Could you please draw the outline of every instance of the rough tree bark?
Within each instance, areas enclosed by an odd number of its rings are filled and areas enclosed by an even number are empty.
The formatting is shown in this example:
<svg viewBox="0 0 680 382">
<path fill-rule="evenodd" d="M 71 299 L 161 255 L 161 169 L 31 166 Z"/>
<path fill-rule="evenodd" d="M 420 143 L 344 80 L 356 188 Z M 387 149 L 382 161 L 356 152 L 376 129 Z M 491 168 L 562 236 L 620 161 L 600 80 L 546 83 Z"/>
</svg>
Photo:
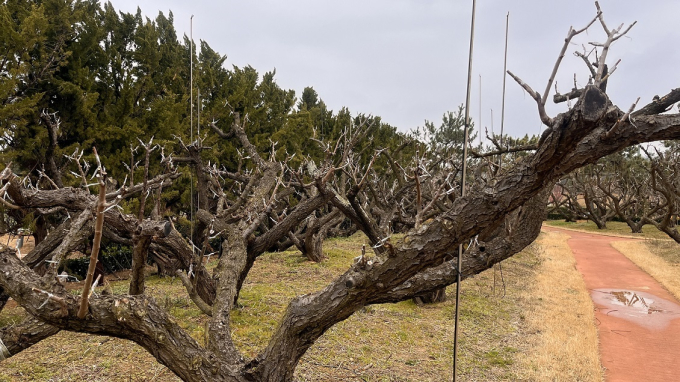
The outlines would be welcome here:
<svg viewBox="0 0 680 382">
<path fill-rule="evenodd" d="M 143 294 L 144 290 L 144 280 L 145 278 L 144 271 L 148 257 L 148 251 L 153 237 L 147 236 L 143 236 L 133 235 L 133 255 L 132 253 L 133 262 L 130 275 L 131 279 L 129 289 L 129 294 L 134 295 Z"/>
</svg>

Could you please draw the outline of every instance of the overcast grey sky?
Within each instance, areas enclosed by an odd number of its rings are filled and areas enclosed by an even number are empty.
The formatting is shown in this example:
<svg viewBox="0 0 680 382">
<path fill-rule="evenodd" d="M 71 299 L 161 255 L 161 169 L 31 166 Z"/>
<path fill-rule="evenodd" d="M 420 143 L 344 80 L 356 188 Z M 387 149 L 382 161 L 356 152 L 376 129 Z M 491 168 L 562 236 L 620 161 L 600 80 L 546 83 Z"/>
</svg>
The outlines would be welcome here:
<svg viewBox="0 0 680 382">
<path fill-rule="evenodd" d="M 468 49 L 472 1 L 434 0 L 294 0 L 218 1 L 196 0 L 112 0 L 114 8 L 134 13 L 139 5 L 144 14 L 153 19 L 158 13 L 172 10 L 178 35 L 190 33 L 190 15 L 194 15 L 193 40 L 206 40 L 213 49 L 228 56 L 226 65 L 252 66 L 262 73 L 276 68 L 277 83 L 284 88 L 294 89 L 299 97 L 305 86 L 313 86 L 332 111 L 347 106 L 353 113 L 362 112 L 381 116 L 383 120 L 406 131 L 423 124 L 425 119 L 439 123 L 445 110 L 454 110 L 465 101 Z M 508 68 L 542 94 L 570 25 L 580 30 L 596 15 L 594 0 L 555 1 L 551 0 L 478 0 L 477 4 L 471 113 L 473 120 L 480 119 L 479 76 L 482 75 L 482 125 L 491 128 L 491 108 L 494 116 L 494 132 L 500 128 L 504 36 L 506 15 L 510 11 Z M 608 57 L 610 66 L 620 58 L 619 68 L 609 81 L 608 92 L 614 103 L 626 110 L 640 95 L 642 105 L 680 85 L 680 33 L 677 23 L 680 16 L 680 0 L 600 0 L 609 28 L 638 21 L 628 35 L 615 43 Z M 536 134 L 541 127 L 534 102 L 509 76 L 507 82 L 505 130 L 512 135 Z M 598 23 L 577 38 L 568 52 L 557 78 L 558 87 L 563 93 L 572 88 L 574 72 L 580 85 L 587 82 L 587 68 L 571 53 L 590 41 L 604 41 L 604 35 Z M 551 116 L 566 109 L 566 105 L 550 105 L 548 111 Z"/>
</svg>

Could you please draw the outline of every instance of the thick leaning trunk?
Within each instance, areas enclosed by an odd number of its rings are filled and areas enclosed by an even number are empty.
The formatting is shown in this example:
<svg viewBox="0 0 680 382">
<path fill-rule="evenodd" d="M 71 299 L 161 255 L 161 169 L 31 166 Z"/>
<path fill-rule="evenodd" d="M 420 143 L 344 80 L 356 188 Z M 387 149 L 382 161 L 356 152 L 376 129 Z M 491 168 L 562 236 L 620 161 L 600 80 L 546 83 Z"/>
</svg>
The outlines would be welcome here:
<svg viewBox="0 0 680 382">
<path fill-rule="evenodd" d="M 0 328 L 0 342 L 5 348 L 0 347 L 0 361 L 15 355 L 22 351 L 59 332 L 60 329 L 39 320 L 29 315 L 24 321 L 18 324 Z M 4 349 L 4 355 L 2 354 Z"/>
<path fill-rule="evenodd" d="M 233 303 L 236 307 L 241 290 L 245 281 L 257 258 L 258 257 L 250 252 L 248 252 L 245 263 L 241 269 L 239 273 L 238 279 L 236 283 L 236 292 L 233 297 Z M 225 251 L 223 243 L 223 254 Z"/>
<path fill-rule="evenodd" d="M 157 270 L 157 274 L 160 276 L 173 276 L 177 270 L 182 268 L 179 264 L 179 262 L 164 255 L 165 254 L 154 252 L 150 252 L 149 255 L 153 263 L 156 264 Z"/>
<path fill-rule="evenodd" d="M 325 258 L 323 254 L 322 245 L 326 231 L 322 232 L 323 224 L 313 213 L 309 218 L 307 225 L 307 230 L 304 235 L 302 243 L 295 242 L 297 247 L 308 260 L 319 263 Z"/>
<path fill-rule="evenodd" d="M 195 261 L 194 257 L 190 248 L 179 232 L 173 229 L 170 235 L 151 244 L 151 248 L 152 252 L 162 254 L 166 257 L 173 258 L 178 260 L 183 270 L 188 270 L 193 263 L 193 269 L 196 279 L 196 291 L 203 300 L 210 305 L 213 303 L 216 293 L 216 288 L 215 283 L 211 275 L 205 268 L 202 263 Z"/>
<path fill-rule="evenodd" d="M 632 233 L 642 233 L 642 228 L 645 224 L 644 213 L 643 211 L 642 216 L 637 223 L 633 219 L 634 214 L 627 213 L 627 209 L 621 206 L 621 200 L 612 193 L 608 191 L 605 187 L 600 187 L 607 196 L 612 202 L 611 204 L 613 205 L 615 214 L 628 225 Z M 652 210 L 654 211 L 658 210 L 658 207 Z"/>
<path fill-rule="evenodd" d="M 669 209 L 664 217 L 660 223 L 653 219 L 647 217 L 646 216 L 644 220 L 648 223 L 653 225 L 659 230 L 663 232 L 667 235 L 673 240 L 680 244 L 680 233 L 675 227 L 670 224 L 672 220 L 672 216 L 674 215 L 675 209 L 669 206 Z"/>
<path fill-rule="evenodd" d="M 330 327 L 329 321 L 341 321 L 364 305 L 358 304 L 345 310 L 334 312 L 340 317 L 329 314 L 321 308 L 320 317 L 305 315 L 305 305 L 311 297 L 307 296 L 294 299 L 289 306 L 280 327 L 304 327 L 308 329 L 303 333 L 292 330 L 278 330 L 266 351 L 259 357 L 250 362 L 246 367 L 253 381 L 269 382 L 280 381 L 288 382 L 293 380 L 295 369 L 300 359 L 314 342 L 313 338 L 317 338 Z M 552 186 L 546 187 L 523 206 L 514 212 L 510 219 L 506 219 L 495 225 L 485 233 L 481 233 L 480 238 L 486 239 L 464 252 L 462 280 L 483 271 L 521 251 L 537 238 L 546 215 L 545 209 Z M 397 287 L 368 301 L 365 305 L 404 301 L 419 295 L 427 295 L 456 282 L 455 258 L 439 266 L 425 270 Z M 314 325 L 304 325 L 303 318 L 313 321 Z M 328 291 L 331 295 L 338 292 Z"/>
<path fill-rule="evenodd" d="M 679 244 L 680 244 L 680 232 L 670 227 L 662 227 L 661 230 L 668 235 L 668 236 Z"/>
<path fill-rule="evenodd" d="M 323 243 L 328 237 L 329 231 L 334 227 L 340 224 L 344 219 L 344 218 L 337 209 L 320 219 L 319 228 L 316 234 L 309 238 L 310 244 L 304 243 L 308 251 L 313 251 L 315 258 L 323 259 L 326 257 L 323 253 Z"/>
<path fill-rule="evenodd" d="M 310 261 L 320 263 L 325 257 L 323 253 L 323 242 L 327 233 L 328 232 L 321 232 L 316 225 L 310 223 L 306 232 L 302 235 L 302 238 L 298 238 L 295 233 L 291 232 L 289 234 L 289 240 L 281 245 L 293 244 L 302 254 L 306 258 Z"/>
<path fill-rule="evenodd" d="M 598 207 L 593 205 L 592 201 L 588 200 L 591 199 L 586 195 L 585 199 L 586 207 L 588 214 L 589 219 L 593 221 L 596 225 L 598 229 L 603 230 L 607 228 L 606 224 L 607 222 L 607 214 L 600 214 Z"/>
<path fill-rule="evenodd" d="M 611 219 L 614 216 L 615 212 L 611 211 L 608 212 L 606 206 L 596 200 L 592 200 L 592 196 L 588 198 L 586 193 L 585 201 L 589 216 L 593 221 L 596 225 L 598 229 L 602 230 L 607 229 L 607 221 Z"/>
<path fill-rule="evenodd" d="M 368 267 L 353 267 L 320 292 L 296 298 L 290 304 L 278 329 L 265 352 L 252 364 L 255 374 L 268 381 L 278 377 L 284 381 L 290 378 L 299 359 L 317 338 L 334 324 L 348 317 L 365 304 L 388 302 L 392 289 L 403 286 L 408 290 L 415 282 L 413 276 L 421 272 L 429 276 L 422 281 L 428 290 L 433 290 L 432 273 L 427 271 L 431 266 L 443 270 L 442 277 L 451 275 L 452 265 L 447 262 L 442 269 L 435 265 L 446 257 L 459 245 L 495 226 L 508 214 L 538 194 L 548 182 L 553 182 L 574 170 L 632 144 L 656 139 L 658 133 L 680 129 L 680 115 L 647 117 L 644 113 L 653 113 L 647 106 L 636 113 L 635 127 L 628 121 L 622 121 L 623 112 L 612 106 L 607 97 L 595 87 L 589 85 L 575 106 L 568 112 L 549 120 L 551 125 L 543 136 L 535 153 L 506 171 L 499 177 L 492 190 L 475 189 L 468 196 L 458 198 L 447 212 L 431 221 L 420 230 L 409 232 L 404 238 L 392 243 L 386 243 L 386 257 L 379 258 Z M 496 254 L 486 252 L 475 259 L 464 259 L 463 273 L 476 269 L 487 269 L 499 260 Z M 351 216 L 352 211 L 346 208 L 346 202 L 333 203 Z M 276 357 L 281 354 L 288 354 L 294 358 L 283 360 Z M 512 242 L 502 242 L 498 245 L 512 246 Z M 545 214 L 545 204 L 539 213 Z M 364 224 L 360 219 L 356 219 L 358 225 Z M 438 287 L 452 283 L 447 281 Z M 408 299 L 415 294 L 409 292 Z"/>
<path fill-rule="evenodd" d="M 238 362 L 220 357 L 206 350 L 178 325 L 176 321 L 161 308 L 152 297 L 142 295 L 136 296 L 124 296 L 94 295 L 90 297 L 89 312 L 83 320 L 77 318 L 81 297 L 73 295 L 58 285 L 53 285 L 51 290 L 52 296 L 45 301 L 45 294 L 32 292 L 47 287 L 44 281 L 17 258 L 12 250 L 5 247 L 0 249 L 0 286 L 4 287 L 28 313 L 57 328 L 129 339 L 143 347 L 161 363 L 165 365 L 184 381 L 216 381 L 247 382 L 238 370 Z"/>
</svg>

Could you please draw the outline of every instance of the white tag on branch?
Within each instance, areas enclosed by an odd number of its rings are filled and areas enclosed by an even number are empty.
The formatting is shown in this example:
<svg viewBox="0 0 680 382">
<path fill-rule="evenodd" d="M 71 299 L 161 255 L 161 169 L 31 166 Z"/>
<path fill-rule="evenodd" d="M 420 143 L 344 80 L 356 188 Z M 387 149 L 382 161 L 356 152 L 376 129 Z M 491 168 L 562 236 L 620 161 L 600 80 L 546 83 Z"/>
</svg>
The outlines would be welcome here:
<svg viewBox="0 0 680 382">
<path fill-rule="evenodd" d="M 92 285 L 92 287 L 88 296 L 88 298 L 91 297 L 94 292 L 95 288 L 97 287 L 99 282 L 102 275 L 100 273 L 95 280 Z"/>
</svg>

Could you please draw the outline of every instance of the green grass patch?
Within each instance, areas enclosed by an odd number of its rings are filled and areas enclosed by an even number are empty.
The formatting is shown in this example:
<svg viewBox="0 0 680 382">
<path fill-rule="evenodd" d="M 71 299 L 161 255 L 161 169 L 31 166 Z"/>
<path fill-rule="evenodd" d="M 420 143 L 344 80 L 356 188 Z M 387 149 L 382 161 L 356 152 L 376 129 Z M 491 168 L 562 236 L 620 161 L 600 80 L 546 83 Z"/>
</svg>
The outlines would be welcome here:
<svg viewBox="0 0 680 382">
<path fill-rule="evenodd" d="M 26 315 L 22 308 L 17 308 L 13 309 L 5 308 L 0 315 L 0 328 L 17 324 L 24 320 Z"/>
<path fill-rule="evenodd" d="M 513 356 L 517 351 L 517 349 L 510 347 L 505 347 L 499 350 L 492 350 L 487 352 L 484 356 L 489 366 L 490 365 L 505 367 L 514 364 Z"/>
</svg>

